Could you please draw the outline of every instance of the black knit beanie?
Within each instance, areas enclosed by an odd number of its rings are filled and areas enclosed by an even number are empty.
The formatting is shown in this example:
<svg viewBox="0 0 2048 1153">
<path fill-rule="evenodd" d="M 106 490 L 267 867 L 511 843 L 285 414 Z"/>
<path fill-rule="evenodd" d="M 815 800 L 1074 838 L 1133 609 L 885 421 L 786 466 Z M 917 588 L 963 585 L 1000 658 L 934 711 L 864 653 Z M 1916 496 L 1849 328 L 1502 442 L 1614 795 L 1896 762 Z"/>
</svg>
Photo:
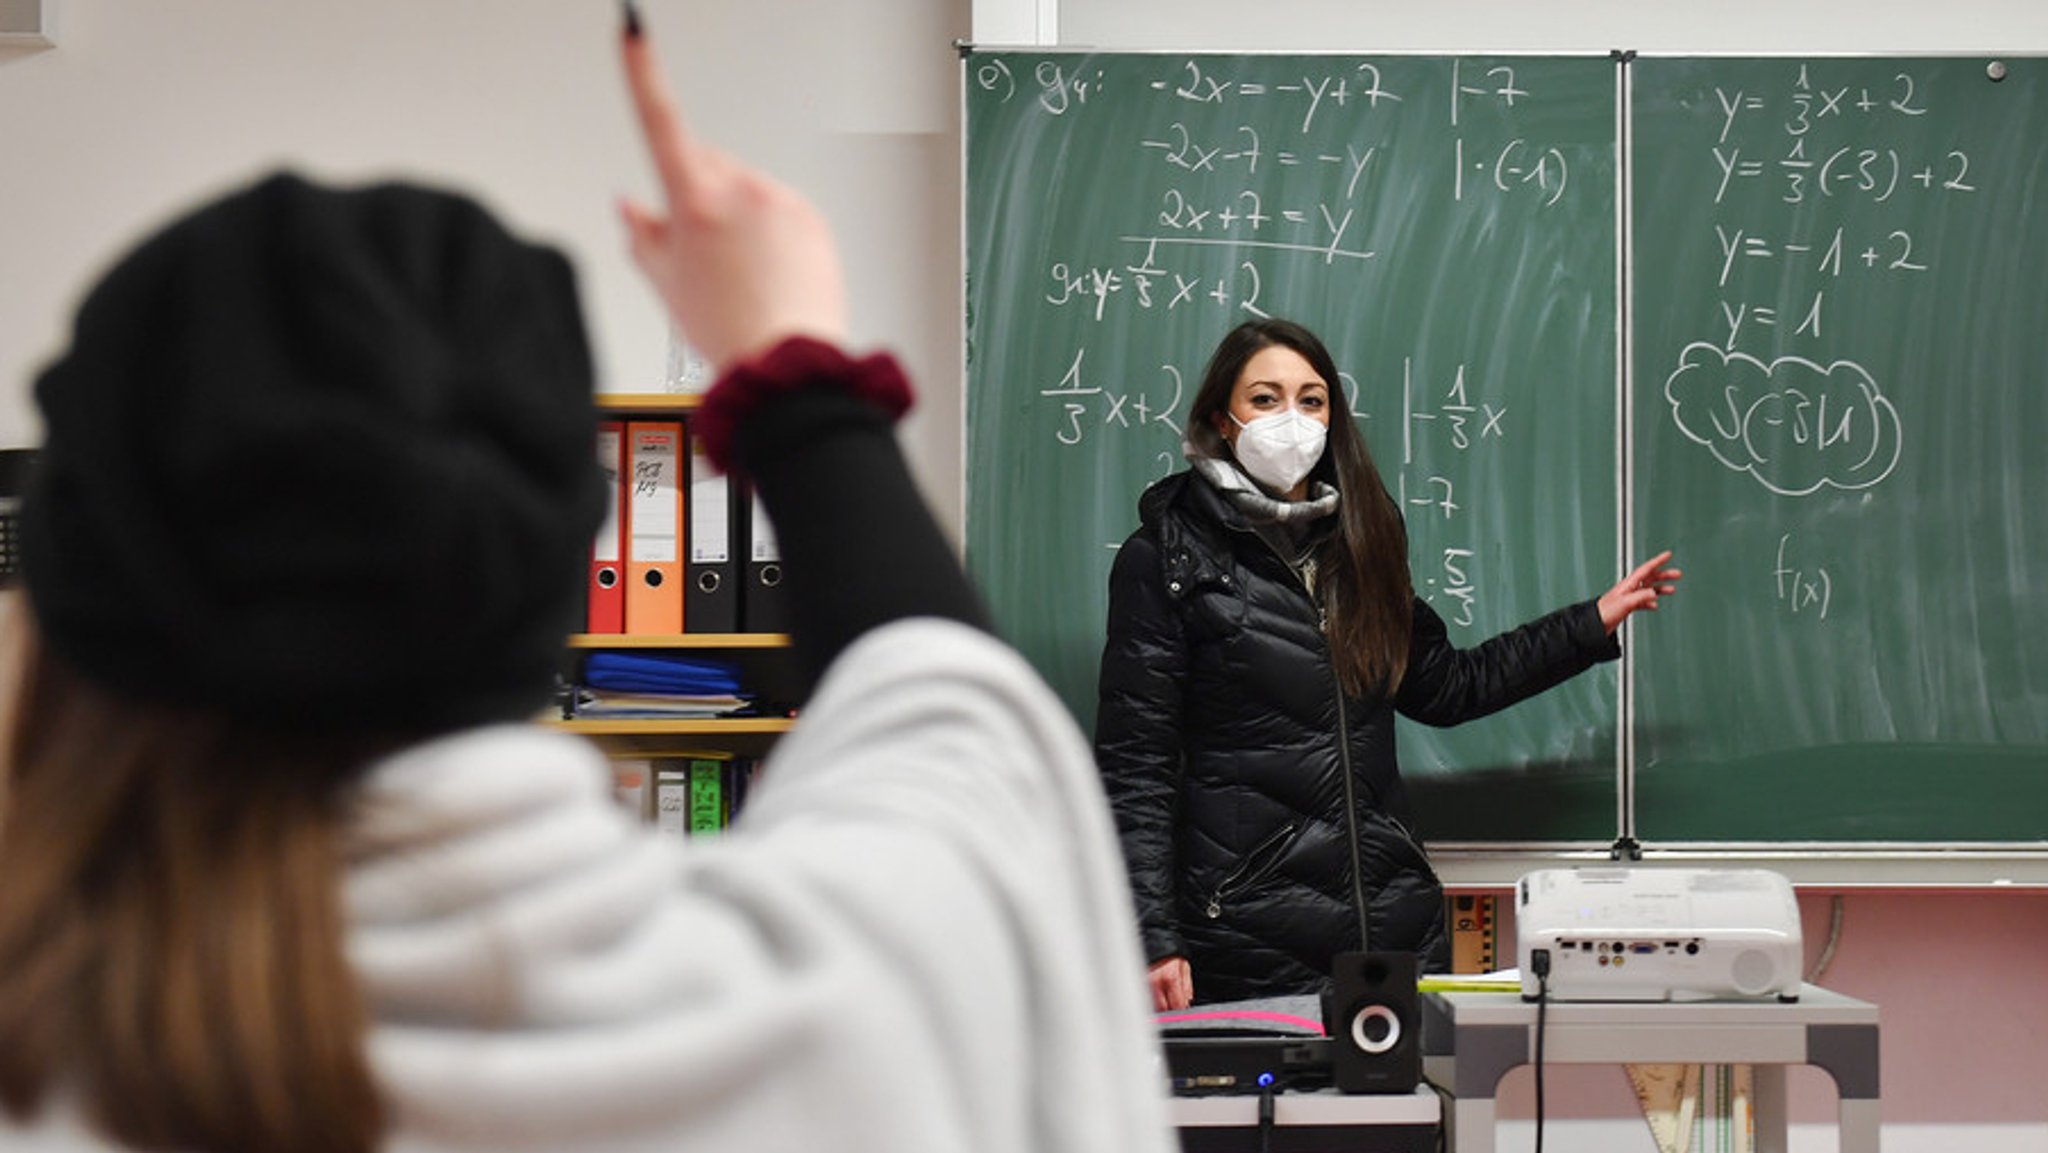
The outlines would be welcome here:
<svg viewBox="0 0 2048 1153">
<path fill-rule="evenodd" d="M 68 349 L 35 383 L 47 433 L 22 507 L 22 568 L 44 643 L 86 677 L 129 696 L 200 707 L 282 727 L 427 732 L 528 715 L 545 701 L 574 615 L 606 496 L 593 449 L 592 366 L 569 264 L 557 251 L 515 240 L 478 204 L 445 192 L 397 184 L 343 191 L 278 174 L 177 220 L 124 257 L 85 298 Z"/>
</svg>

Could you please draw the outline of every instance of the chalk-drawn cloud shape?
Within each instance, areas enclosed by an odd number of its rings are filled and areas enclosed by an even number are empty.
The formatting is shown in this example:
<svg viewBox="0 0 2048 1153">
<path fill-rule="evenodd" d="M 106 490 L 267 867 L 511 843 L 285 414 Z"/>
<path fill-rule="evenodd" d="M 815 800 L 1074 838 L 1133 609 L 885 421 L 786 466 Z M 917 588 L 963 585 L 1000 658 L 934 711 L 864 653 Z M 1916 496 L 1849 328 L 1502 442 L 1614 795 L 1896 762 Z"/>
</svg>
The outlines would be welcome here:
<svg viewBox="0 0 2048 1153">
<path fill-rule="evenodd" d="M 1897 467 L 1903 436 L 1897 412 L 1865 369 L 1850 361 L 1838 361 L 1826 366 L 1795 356 L 1767 362 L 1700 341 L 1685 347 L 1663 390 L 1677 427 L 1686 437 L 1708 449 L 1728 469 L 1749 474 L 1773 493 L 1791 496 L 1808 495 L 1826 486 L 1853 491 L 1877 485 Z"/>
</svg>

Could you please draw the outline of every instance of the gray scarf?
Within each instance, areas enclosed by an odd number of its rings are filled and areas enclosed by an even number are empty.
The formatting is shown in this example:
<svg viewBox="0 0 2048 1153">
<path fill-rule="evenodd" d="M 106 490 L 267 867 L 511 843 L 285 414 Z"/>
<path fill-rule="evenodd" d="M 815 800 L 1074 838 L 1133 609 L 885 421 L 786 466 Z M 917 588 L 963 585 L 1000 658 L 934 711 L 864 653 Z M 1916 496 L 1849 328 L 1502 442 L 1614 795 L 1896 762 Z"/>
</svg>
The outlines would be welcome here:
<svg viewBox="0 0 2048 1153">
<path fill-rule="evenodd" d="M 1197 474 L 1243 514 L 1256 532 L 1293 568 L 1313 593 L 1314 589 L 1314 549 L 1306 546 L 1315 521 L 1336 511 L 1340 490 L 1323 481 L 1311 481 L 1308 499 L 1297 501 L 1277 499 L 1261 488 L 1233 462 L 1201 454 L 1192 444 L 1184 444 L 1184 453 Z"/>
<path fill-rule="evenodd" d="M 1260 487 L 1233 462 L 1204 455 L 1191 445 L 1184 445 L 1184 452 L 1196 472 L 1255 524 L 1286 524 L 1305 528 L 1311 522 L 1335 511 L 1339 497 L 1338 489 L 1325 482 L 1312 480 L 1307 500 L 1289 501 L 1273 497 Z"/>
</svg>

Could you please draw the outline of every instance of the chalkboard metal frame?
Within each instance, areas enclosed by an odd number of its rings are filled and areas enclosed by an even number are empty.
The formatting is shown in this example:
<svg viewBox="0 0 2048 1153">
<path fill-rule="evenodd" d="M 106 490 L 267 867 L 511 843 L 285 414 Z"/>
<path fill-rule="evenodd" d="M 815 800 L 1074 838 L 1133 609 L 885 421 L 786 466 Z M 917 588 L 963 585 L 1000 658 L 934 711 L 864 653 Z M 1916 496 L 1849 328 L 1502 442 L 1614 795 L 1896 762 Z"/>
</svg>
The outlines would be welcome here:
<svg viewBox="0 0 2048 1153">
<path fill-rule="evenodd" d="M 1959 673 L 2027 645 L 2023 613 L 1998 613 L 1977 630 L 1977 602 L 2025 598 L 2024 578 L 1934 577 L 1982 553 L 2022 558 L 1976 566 L 2000 572 L 2048 566 L 2048 545 L 2018 511 L 2048 499 L 2048 460 L 2000 448 L 1999 426 L 2043 426 L 2042 406 L 2014 411 L 2048 354 L 2039 320 L 1977 302 L 2048 295 L 2048 228 L 2010 188 L 2048 184 L 2048 59 L 2034 53 L 1643 55 L 1629 67 L 1631 238 L 1631 457 L 1649 465 L 1630 487 L 1644 532 L 1670 531 L 1719 563 L 1689 580 L 1690 603 L 1708 610 L 1724 637 L 1704 637 L 1698 613 L 1643 632 L 1629 770 L 1637 835 L 1669 852 L 1701 857 L 1772 855 L 1791 871 L 1847 883 L 2048 883 L 2048 740 L 2034 699 L 2048 693 L 2042 676 L 1977 673 L 1978 694 L 1937 689 L 1916 705 L 1892 686 L 1937 661 Z M 1843 437 L 1865 462 L 1862 473 L 1782 439 L 1756 463 L 1694 436 L 1681 409 L 1683 317 L 1708 305 L 1726 317 L 1784 313 L 1783 325 L 1727 329 L 1700 367 L 1745 360 L 1707 392 L 1729 408 L 1741 389 L 1829 399 L 1834 386 L 1853 377 L 1871 412 L 1869 444 Z M 1824 274 L 1826 247 L 1806 242 L 1860 233 L 1920 251 L 1874 253 L 1864 280 Z M 1721 282 L 1705 290 L 1633 271 L 1685 267 L 1705 235 Z M 1786 551 L 1775 599 L 1738 590 L 1773 542 Z M 2013 531 L 1962 530 L 1960 505 L 2004 507 Z M 1684 659 L 1722 668 L 1719 690 L 1679 670 Z M 1916 387 L 1916 360 L 1940 366 L 1938 394 Z M 1893 572 L 1925 572 L 1935 591 L 1915 597 Z M 1722 642 L 1732 634 L 1770 638 L 1739 657 Z M 1710 718 L 1718 723 L 1711 741 L 1671 736 Z M 1807 651 L 1797 675 L 1772 674 L 1773 663 Z M 1832 575 L 1836 617 L 1798 581 L 1826 593 Z M 1796 479 L 1764 474 L 1796 463 L 1810 471 Z M 1921 164 L 1927 180 L 1898 179 Z"/>
</svg>

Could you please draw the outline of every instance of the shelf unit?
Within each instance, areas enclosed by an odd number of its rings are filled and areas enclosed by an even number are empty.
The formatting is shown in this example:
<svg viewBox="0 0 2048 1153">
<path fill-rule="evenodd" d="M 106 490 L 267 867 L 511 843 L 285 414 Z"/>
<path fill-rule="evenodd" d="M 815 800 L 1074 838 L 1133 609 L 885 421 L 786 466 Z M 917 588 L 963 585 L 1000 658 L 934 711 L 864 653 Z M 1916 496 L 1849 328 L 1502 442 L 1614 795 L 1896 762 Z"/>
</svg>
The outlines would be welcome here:
<svg viewBox="0 0 2048 1153">
<path fill-rule="evenodd" d="M 614 757 L 665 753 L 682 746 L 709 748 L 760 757 L 795 723 L 788 717 L 685 719 L 616 718 L 550 720 L 550 726 L 590 737 Z M 777 682 L 788 680 L 789 637 L 782 633 L 576 634 L 568 637 L 569 656 L 588 651 L 637 650 L 692 651 L 730 655 L 740 664 L 747 682 L 773 694 Z M 595 398 L 596 408 L 607 417 L 685 417 L 702 402 L 698 394 L 636 393 L 599 393 Z"/>
</svg>

